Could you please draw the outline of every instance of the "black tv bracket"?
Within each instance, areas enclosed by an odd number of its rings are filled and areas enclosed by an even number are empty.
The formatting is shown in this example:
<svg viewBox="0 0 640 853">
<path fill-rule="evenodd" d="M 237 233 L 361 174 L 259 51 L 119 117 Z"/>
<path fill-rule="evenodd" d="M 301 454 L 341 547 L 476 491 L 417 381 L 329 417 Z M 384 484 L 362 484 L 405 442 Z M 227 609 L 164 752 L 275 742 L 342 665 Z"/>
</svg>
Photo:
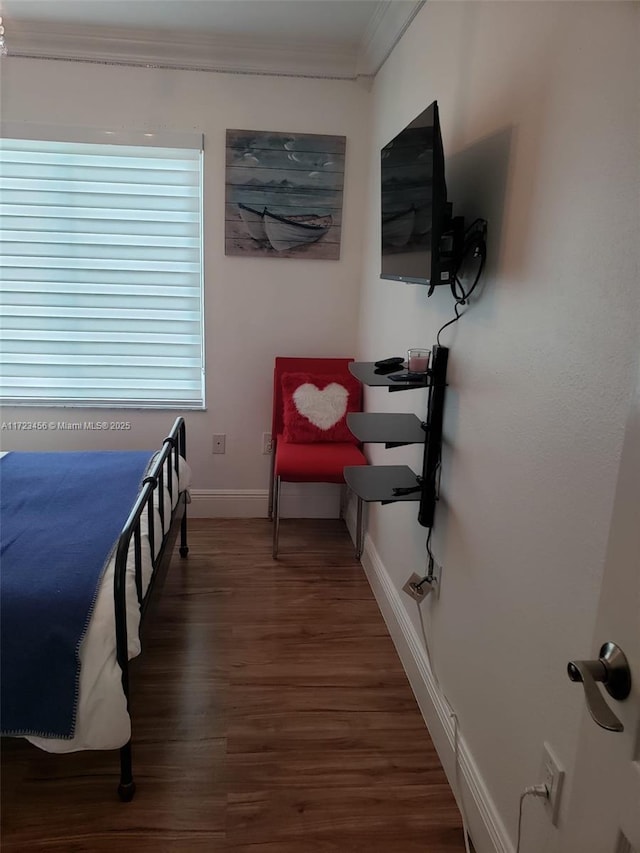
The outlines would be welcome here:
<svg viewBox="0 0 640 853">
<path fill-rule="evenodd" d="M 438 254 L 440 262 L 440 281 L 431 280 L 427 298 L 432 295 L 436 286 L 447 285 L 454 289 L 455 276 L 464 252 L 464 217 L 459 216 L 449 218 L 448 228 L 441 234 L 438 247 Z"/>
</svg>

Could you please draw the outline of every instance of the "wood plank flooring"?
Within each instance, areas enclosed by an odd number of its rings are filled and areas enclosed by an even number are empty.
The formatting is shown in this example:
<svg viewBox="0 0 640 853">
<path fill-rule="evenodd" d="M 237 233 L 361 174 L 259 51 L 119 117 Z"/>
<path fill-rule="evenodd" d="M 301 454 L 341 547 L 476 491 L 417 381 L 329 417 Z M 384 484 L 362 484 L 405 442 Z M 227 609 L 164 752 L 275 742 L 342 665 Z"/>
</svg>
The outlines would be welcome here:
<svg viewBox="0 0 640 853">
<path fill-rule="evenodd" d="M 133 665 L 133 752 L 137 794 L 129 805 L 117 801 L 118 753 L 47 754 L 18 739 L 2 740 L 2 850 L 6 853 L 33 851 L 152 853 L 358 853 L 462 853 L 464 846 L 459 813 L 387 630 L 341 521 L 282 521 L 280 561 L 271 560 L 270 523 L 262 519 L 228 520 L 191 520 L 189 559 L 174 558 L 164 587 L 146 617 L 142 655 Z"/>
</svg>

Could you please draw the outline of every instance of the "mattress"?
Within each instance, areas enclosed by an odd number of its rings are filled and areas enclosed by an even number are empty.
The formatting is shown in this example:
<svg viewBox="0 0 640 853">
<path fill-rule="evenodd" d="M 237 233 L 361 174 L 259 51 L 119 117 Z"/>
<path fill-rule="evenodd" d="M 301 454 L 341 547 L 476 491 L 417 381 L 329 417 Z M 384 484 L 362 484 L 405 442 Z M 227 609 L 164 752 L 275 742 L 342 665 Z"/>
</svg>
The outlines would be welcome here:
<svg viewBox="0 0 640 853">
<path fill-rule="evenodd" d="M 61 753 L 92 749 L 116 749 L 127 743 L 131 735 L 131 724 L 121 680 L 122 673 L 117 662 L 114 607 L 115 552 L 103 574 L 89 626 L 79 650 L 80 668 L 78 707 L 74 737 L 67 739 L 27 736 L 27 740 L 45 751 Z M 127 562 L 127 631 L 129 660 L 136 657 L 141 651 L 139 636 L 140 616 L 135 580 L 134 545 L 132 539 Z M 178 491 L 174 488 L 173 502 L 165 485 L 163 500 L 164 504 L 165 534 L 169 528 L 172 510 L 177 504 L 179 492 L 187 491 L 191 481 L 191 471 L 184 459 L 179 458 Z M 143 592 L 147 590 L 152 574 L 149 539 L 146 532 L 147 507 L 141 515 L 141 539 Z M 162 538 L 158 534 L 162 529 L 159 510 L 160 496 L 157 490 L 154 494 L 155 557 L 162 546 Z"/>
</svg>

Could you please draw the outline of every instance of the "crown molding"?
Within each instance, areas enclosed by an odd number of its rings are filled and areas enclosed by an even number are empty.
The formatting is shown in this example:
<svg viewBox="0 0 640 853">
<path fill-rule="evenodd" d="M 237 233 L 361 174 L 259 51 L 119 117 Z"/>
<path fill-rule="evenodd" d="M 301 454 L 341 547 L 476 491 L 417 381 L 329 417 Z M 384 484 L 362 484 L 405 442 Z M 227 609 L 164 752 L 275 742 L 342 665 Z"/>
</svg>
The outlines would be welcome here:
<svg viewBox="0 0 640 853">
<path fill-rule="evenodd" d="M 15 19 L 7 22 L 6 37 L 10 56 L 83 61 L 151 67 L 174 68 L 245 74 L 303 76 L 351 80 L 375 75 L 399 38 L 424 2 L 401 3 L 385 0 L 378 4 L 361 44 L 342 46 L 328 43 L 283 41 L 257 38 L 228 38 L 190 31 L 129 28 L 47 23 L 40 21 Z"/>
<path fill-rule="evenodd" d="M 378 72 L 401 37 L 427 0 L 415 0 L 411 3 L 397 3 L 392 0 L 385 0 L 377 5 L 362 40 L 357 61 L 357 69 L 358 75 L 374 77 Z"/>
<path fill-rule="evenodd" d="M 178 30 L 170 33 L 164 30 L 47 24 L 41 22 L 13 20 L 7 28 L 7 44 L 10 56 L 19 56 L 157 67 L 254 74 L 298 75 L 318 77 L 355 78 L 356 50 L 327 44 L 296 43 L 250 38 L 228 38 Z"/>
</svg>

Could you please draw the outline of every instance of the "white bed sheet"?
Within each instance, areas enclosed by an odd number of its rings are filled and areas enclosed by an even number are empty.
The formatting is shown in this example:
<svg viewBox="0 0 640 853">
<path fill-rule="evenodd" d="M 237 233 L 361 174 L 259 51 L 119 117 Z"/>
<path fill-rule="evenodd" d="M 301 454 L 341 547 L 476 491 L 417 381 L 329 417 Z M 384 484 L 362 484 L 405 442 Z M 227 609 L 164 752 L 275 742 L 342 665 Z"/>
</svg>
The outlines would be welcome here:
<svg viewBox="0 0 640 853">
<path fill-rule="evenodd" d="M 63 753 L 92 749 L 116 749 L 127 743 L 131 735 L 131 723 L 121 682 L 121 671 L 117 662 L 114 605 L 115 552 L 103 575 L 88 629 L 79 649 L 80 664 L 79 697 L 74 737 L 69 739 L 26 737 L 31 743 L 48 752 Z M 140 617 L 135 581 L 134 545 L 132 539 L 127 562 L 127 631 L 129 660 L 140 653 L 139 625 Z M 147 513 L 146 507 L 141 516 L 141 539 L 143 591 L 147 589 L 151 575 L 150 544 L 145 532 Z M 179 491 L 175 490 L 175 468 L 173 483 L 173 508 L 177 504 L 178 492 L 188 491 L 191 483 L 191 471 L 184 459 L 180 457 L 178 477 Z M 162 543 L 158 490 L 154 494 L 155 550 L 157 555 Z M 165 533 L 169 526 L 171 517 L 171 503 L 165 475 L 164 507 Z"/>
</svg>

